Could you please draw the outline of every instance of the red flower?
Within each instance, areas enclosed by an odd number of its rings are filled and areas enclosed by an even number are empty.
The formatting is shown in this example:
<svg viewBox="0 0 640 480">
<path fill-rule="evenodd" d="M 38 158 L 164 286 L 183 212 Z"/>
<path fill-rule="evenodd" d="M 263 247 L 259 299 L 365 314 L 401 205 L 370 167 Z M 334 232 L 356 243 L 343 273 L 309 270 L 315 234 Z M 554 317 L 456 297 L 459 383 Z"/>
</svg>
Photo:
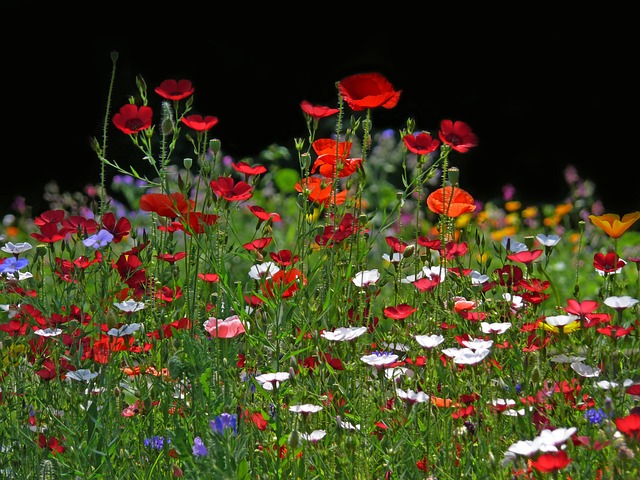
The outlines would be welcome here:
<svg viewBox="0 0 640 480">
<path fill-rule="evenodd" d="M 624 434 L 633 438 L 640 440 L 640 414 L 633 413 L 623 417 L 618 418 L 614 419 L 617 429 Z"/>
<path fill-rule="evenodd" d="M 404 252 L 404 251 L 408 245 L 406 242 L 404 242 L 393 236 L 388 236 L 384 238 L 387 243 L 392 249 L 394 253 L 400 253 Z"/>
<path fill-rule="evenodd" d="M 556 452 L 551 452 L 542 454 L 535 460 L 531 461 L 531 466 L 535 469 L 543 473 L 550 473 L 564 468 L 572 462 L 568 457 L 566 451 L 558 451 Z"/>
<path fill-rule="evenodd" d="M 282 219 L 278 213 L 267 213 L 264 208 L 257 206 L 248 206 L 248 208 L 261 222 L 264 221 L 272 220 L 272 222 L 280 222 Z"/>
<path fill-rule="evenodd" d="M 339 192 L 334 192 L 330 184 L 325 183 L 324 180 L 318 177 L 305 177 L 294 186 L 299 193 L 308 192 L 308 197 L 311 202 L 313 202 L 325 205 L 333 204 L 340 205 L 345 202 L 347 194 L 346 190 Z"/>
<path fill-rule="evenodd" d="M 465 213 L 470 213 L 476 210 L 475 199 L 467 192 L 460 188 L 455 188 L 451 186 L 437 189 L 427 197 L 427 205 L 432 212 L 438 214 L 443 214 L 451 218 L 456 218 Z"/>
<path fill-rule="evenodd" d="M 119 112 L 115 114 L 112 121 L 115 126 L 124 133 L 131 135 L 147 129 L 151 127 L 153 112 L 151 108 L 147 106 L 143 106 L 139 107 L 134 104 L 127 104 L 120 108 Z"/>
<path fill-rule="evenodd" d="M 329 179 L 333 178 L 337 170 L 339 178 L 344 178 L 349 176 L 356 172 L 362 165 L 362 158 L 348 158 L 340 159 L 334 154 L 323 154 L 316 159 L 311 170 L 311 174 L 317 171 L 324 177 Z"/>
<path fill-rule="evenodd" d="M 422 292 L 431 291 L 440 283 L 440 276 L 426 276 L 419 279 L 413 282 L 413 284 L 416 288 Z"/>
<path fill-rule="evenodd" d="M 583 320 L 586 318 L 597 309 L 599 305 L 597 301 L 591 300 L 587 300 L 580 302 L 574 299 L 567 299 L 567 307 L 564 307 L 565 312 L 581 317 Z"/>
<path fill-rule="evenodd" d="M 378 73 L 364 73 L 346 77 L 338 83 L 338 89 L 340 94 L 353 111 L 359 111 L 381 107 L 388 109 L 394 108 L 398 102 L 402 91 L 396 91 L 390 82 L 382 75 Z"/>
<path fill-rule="evenodd" d="M 469 149 L 478 145 L 478 141 L 475 134 L 467 123 L 460 121 L 442 120 L 440 125 L 439 136 L 442 142 L 448 145 L 453 149 L 461 153 L 466 153 Z"/>
<path fill-rule="evenodd" d="M 507 255 L 507 258 L 512 261 L 524 263 L 526 265 L 530 264 L 543 254 L 543 250 L 539 249 L 528 251 L 528 250 L 515 253 Z"/>
<path fill-rule="evenodd" d="M 190 80 L 184 80 L 166 79 L 159 86 L 155 88 L 155 92 L 162 97 L 168 100 L 180 100 L 188 97 L 194 93 L 194 89 Z"/>
<path fill-rule="evenodd" d="M 115 216 L 112 212 L 108 212 L 103 215 L 102 222 L 103 228 L 110 232 L 114 237 L 112 241 L 114 243 L 119 243 L 125 237 L 130 234 L 131 225 L 130 221 L 125 217 L 120 217 L 116 223 Z"/>
<path fill-rule="evenodd" d="M 632 325 L 626 328 L 621 326 L 611 325 L 605 327 L 597 328 L 596 330 L 597 332 L 608 336 L 613 338 L 617 338 L 622 337 L 627 335 L 635 329 L 635 326 Z"/>
<path fill-rule="evenodd" d="M 410 134 L 403 136 L 403 141 L 408 150 L 419 155 L 427 155 L 435 151 L 440 146 L 440 141 L 432 138 L 432 136 L 428 132 L 423 132 L 417 135 Z"/>
<path fill-rule="evenodd" d="M 336 155 L 342 158 L 348 157 L 353 143 L 349 141 L 337 142 L 336 140 L 328 138 L 321 138 L 316 140 L 312 143 L 312 147 L 317 155 L 320 156 L 326 154 L 331 154 Z"/>
<path fill-rule="evenodd" d="M 34 232 L 29 235 L 42 243 L 54 243 L 60 241 L 64 239 L 67 233 L 66 229 L 60 229 L 59 231 L 57 224 L 52 222 L 41 225 L 37 225 L 41 233 Z"/>
<path fill-rule="evenodd" d="M 248 163 L 241 161 L 231 164 L 234 169 L 240 173 L 244 174 L 245 176 L 258 175 L 268 172 L 265 166 L 261 165 L 250 166 Z"/>
<path fill-rule="evenodd" d="M 50 437 L 48 440 L 44 434 L 40 434 L 38 438 L 38 446 L 41 448 L 46 448 L 51 451 L 54 455 L 58 453 L 64 453 L 66 449 L 65 448 L 56 437 Z"/>
<path fill-rule="evenodd" d="M 182 251 L 183 252 L 178 252 L 175 254 L 165 253 L 161 253 L 157 255 L 157 259 L 158 258 L 169 263 L 174 263 L 186 257 L 186 252 Z"/>
<path fill-rule="evenodd" d="M 412 314 L 417 311 L 417 309 L 408 304 L 401 304 L 396 306 L 386 307 L 383 311 L 386 317 L 396 320 L 402 320 L 406 318 Z"/>
<path fill-rule="evenodd" d="M 218 118 L 214 116 L 206 116 L 204 117 L 200 115 L 195 114 L 186 117 L 182 117 L 181 120 L 186 126 L 198 132 L 203 132 L 208 130 L 215 126 L 218 122 Z"/>
<path fill-rule="evenodd" d="M 210 187 L 217 196 L 229 201 L 241 201 L 250 199 L 253 195 L 252 188 L 249 184 L 243 181 L 235 182 L 233 178 L 229 177 L 220 177 L 216 180 L 212 180 L 210 183 Z"/>
<path fill-rule="evenodd" d="M 243 245 L 247 251 L 255 251 L 253 250 L 262 251 L 272 242 L 273 238 L 271 237 L 262 237 L 264 238 L 259 238 L 252 241 Z"/>
<path fill-rule="evenodd" d="M 610 252 L 606 254 L 600 253 L 596 253 L 594 256 L 594 268 L 598 271 L 602 272 L 606 274 L 612 274 L 623 267 L 627 263 L 622 259 L 614 252 Z"/>
<path fill-rule="evenodd" d="M 302 272 L 299 269 L 293 268 L 286 271 L 281 269 L 277 272 L 264 284 L 263 293 L 272 298 L 274 297 L 274 292 L 278 294 L 283 298 L 289 298 L 293 296 L 295 292 L 299 290 L 299 285 L 306 285 L 307 281 Z"/>
<path fill-rule="evenodd" d="M 297 255 L 292 255 L 292 251 L 284 249 L 286 250 L 281 250 L 277 252 L 270 252 L 270 256 L 274 262 L 278 264 L 280 267 L 284 267 L 292 265 L 301 258 Z"/>
<path fill-rule="evenodd" d="M 334 115 L 338 113 L 340 109 L 319 105 L 312 105 L 309 101 L 304 100 L 299 104 L 304 113 L 311 117 L 314 121 Z"/>
<path fill-rule="evenodd" d="M 219 275 L 215 273 L 198 273 L 198 277 L 202 280 L 209 283 L 214 283 L 218 281 L 219 281 Z"/>
<path fill-rule="evenodd" d="M 156 193 L 142 195 L 140 201 L 140 209 L 144 211 L 153 212 L 162 217 L 173 218 L 183 215 L 190 211 L 194 207 L 194 202 L 185 198 L 182 193 L 174 193 L 169 195 Z"/>
</svg>

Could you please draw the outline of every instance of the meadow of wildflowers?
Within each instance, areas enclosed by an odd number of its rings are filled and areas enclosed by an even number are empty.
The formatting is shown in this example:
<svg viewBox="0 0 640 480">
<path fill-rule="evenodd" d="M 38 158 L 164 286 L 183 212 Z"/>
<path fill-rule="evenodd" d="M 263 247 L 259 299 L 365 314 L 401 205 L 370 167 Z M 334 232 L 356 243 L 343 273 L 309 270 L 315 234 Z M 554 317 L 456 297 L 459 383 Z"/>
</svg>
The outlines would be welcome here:
<svg viewBox="0 0 640 480">
<path fill-rule="evenodd" d="M 628 212 L 610 212 L 592 197 L 592 184 L 572 168 L 566 170 L 567 202 L 557 205 L 526 205 L 508 184 L 496 201 L 474 198 L 474 179 L 465 177 L 465 154 L 483 141 L 464 120 L 444 119 L 437 125 L 418 125 L 410 118 L 395 131 L 375 129 L 375 111 L 395 108 L 403 92 L 378 73 L 358 73 L 336 82 L 336 105 L 324 106 L 300 98 L 301 122 L 306 122 L 309 137 L 292 139 L 292 148 L 270 147 L 257 158 L 234 159 L 224 154 L 224 140 L 214 137 L 218 118 L 197 108 L 197 88 L 187 79 L 168 79 L 150 89 L 140 76 L 129 104 L 112 106 L 108 97 L 102 134 L 93 141 L 101 178 L 82 192 L 60 193 L 52 183 L 44 194 L 51 208 L 32 217 L 18 198 L 3 222 L 0 304 L 0 478 L 121 479 L 198 478 L 259 479 L 421 479 L 496 478 L 636 479 L 640 474 L 640 254 L 640 205 L 630 205 Z M 108 138 L 126 135 L 132 145 L 127 158 L 111 158 Z"/>
</svg>

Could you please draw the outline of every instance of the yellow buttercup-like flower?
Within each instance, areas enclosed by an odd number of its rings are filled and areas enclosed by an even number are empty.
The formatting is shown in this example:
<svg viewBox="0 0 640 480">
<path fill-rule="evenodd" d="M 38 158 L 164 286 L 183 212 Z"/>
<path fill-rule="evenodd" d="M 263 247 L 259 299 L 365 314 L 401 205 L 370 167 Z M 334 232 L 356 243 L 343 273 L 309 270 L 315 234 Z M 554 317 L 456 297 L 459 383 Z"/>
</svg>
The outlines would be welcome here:
<svg viewBox="0 0 640 480">
<path fill-rule="evenodd" d="M 640 217 L 640 211 L 626 214 L 620 220 L 620 215 L 609 213 L 598 216 L 594 215 L 590 215 L 589 218 L 593 224 L 600 228 L 610 237 L 616 239 L 621 237 Z"/>
</svg>

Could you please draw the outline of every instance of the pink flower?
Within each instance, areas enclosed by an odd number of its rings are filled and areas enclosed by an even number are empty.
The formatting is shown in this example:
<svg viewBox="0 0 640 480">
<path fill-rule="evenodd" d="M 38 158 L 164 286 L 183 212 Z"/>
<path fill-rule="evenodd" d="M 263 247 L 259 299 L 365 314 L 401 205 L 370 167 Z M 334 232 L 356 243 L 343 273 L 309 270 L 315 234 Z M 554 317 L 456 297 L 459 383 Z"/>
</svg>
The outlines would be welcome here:
<svg viewBox="0 0 640 480">
<path fill-rule="evenodd" d="M 237 315 L 233 315 L 223 320 L 212 317 L 204 322 L 204 329 L 214 338 L 232 338 L 238 335 L 246 332 L 243 324 Z"/>
</svg>

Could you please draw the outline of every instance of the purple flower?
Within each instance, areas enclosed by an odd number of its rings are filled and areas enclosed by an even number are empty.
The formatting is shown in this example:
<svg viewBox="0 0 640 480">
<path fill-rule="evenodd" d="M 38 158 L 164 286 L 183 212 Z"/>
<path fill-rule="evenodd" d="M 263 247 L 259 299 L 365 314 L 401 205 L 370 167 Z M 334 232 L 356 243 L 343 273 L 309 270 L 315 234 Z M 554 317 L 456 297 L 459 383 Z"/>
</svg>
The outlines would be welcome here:
<svg viewBox="0 0 640 480">
<path fill-rule="evenodd" d="M 228 428 L 232 429 L 235 435 L 237 435 L 237 414 L 222 413 L 216 417 L 209 424 L 212 430 L 221 435 L 224 433 L 224 429 Z"/>
<path fill-rule="evenodd" d="M 9 274 L 14 273 L 28 265 L 29 262 L 28 259 L 24 258 L 7 257 L 0 265 L 0 273 L 5 273 Z"/>
<path fill-rule="evenodd" d="M 208 454 L 208 450 L 206 447 L 203 443 L 201 438 L 199 437 L 195 437 L 194 440 L 194 444 L 192 448 L 193 455 L 196 456 L 205 456 Z"/>
<path fill-rule="evenodd" d="M 113 240 L 114 236 L 106 229 L 102 229 L 96 234 L 89 237 L 83 241 L 83 244 L 88 247 L 92 247 L 96 250 L 109 244 Z"/>
<path fill-rule="evenodd" d="M 598 424 L 602 422 L 607 416 L 603 409 L 599 408 L 589 408 L 584 413 L 584 418 L 588 420 L 592 424 Z"/>
<path fill-rule="evenodd" d="M 150 448 L 157 450 L 162 450 L 164 446 L 165 438 L 156 435 L 156 436 L 148 438 L 145 438 L 144 442 L 144 446 Z M 171 443 L 169 438 L 168 440 L 167 438 L 167 444 Z"/>
</svg>

